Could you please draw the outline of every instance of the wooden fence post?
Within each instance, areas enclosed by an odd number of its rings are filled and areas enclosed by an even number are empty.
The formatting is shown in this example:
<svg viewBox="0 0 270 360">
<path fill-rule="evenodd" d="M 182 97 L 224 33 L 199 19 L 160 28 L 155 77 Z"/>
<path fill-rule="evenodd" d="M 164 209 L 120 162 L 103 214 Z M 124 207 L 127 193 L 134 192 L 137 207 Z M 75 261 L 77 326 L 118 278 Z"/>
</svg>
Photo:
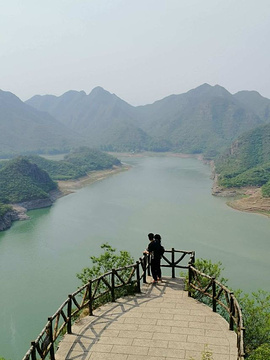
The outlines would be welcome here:
<svg viewBox="0 0 270 360">
<path fill-rule="evenodd" d="M 193 251 L 192 253 L 191 260 L 193 266 L 195 262 L 195 251 Z"/>
<path fill-rule="evenodd" d="M 54 348 L 53 333 L 52 323 L 52 319 L 50 316 L 48 319 L 49 323 L 48 330 L 48 334 L 50 342 L 50 358 L 51 360 L 55 360 Z"/>
<path fill-rule="evenodd" d="M 139 261 L 136 261 L 136 273 L 137 281 L 136 279 L 137 283 L 137 292 L 139 293 L 141 292 L 140 283 L 140 272 L 139 265 Z"/>
<path fill-rule="evenodd" d="M 147 272 L 149 277 L 150 275 L 151 277 L 151 270 L 150 272 L 151 268 L 150 270 L 151 266 L 151 256 L 149 253 L 147 256 L 147 260 L 146 265 L 148 272 Z"/>
<path fill-rule="evenodd" d="M 33 349 L 31 352 L 31 358 L 32 360 L 36 360 L 37 359 L 36 356 L 36 344 L 34 340 L 32 343 L 31 341 L 31 347 L 32 345 Z"/>
<path fill-rule="evenodd" d="M 115 302 L 115 274 L 116 270 L 114 269 L 112 269 L 111 280 L 111 292 L 112 302 Z"/>
<path fill-rule="evenodd" d="M 212 277 L 212 306 L 213 312 L 216 312 L 216 286 L 215 277 Z"/>
<path fill-rule="evenodd" d="M 146 256 L 148 255 L 144 254 L 142 261 L 143 275 L 143 283 L 146 283 Z"/>
<path fill-rule="evenodd" d="M 192 281 L 192 275 L 191 264 L 188 264 L 188 297 L 191 297 L 191 287 L 190 285 Z"/>
<path fill-rule="evenodd" d="M 72 295 L 68 295 L 68 303 L 67 314 L 68 318 L 67 327 L 67 333 L 70 334 L 72 333 L 71 327 L 72 323 L 71 321 L 72 305 Z"/>
<path fill-rule="evenodd" d="M 88 287 L 88 291 L 89 295 L 88 294 L 89 304 L 89 316 L 93 316 L 93 306 L 92 291 L 92 280 L 90 280 L 89 283 Z"/>
<path fill-rule="evenodd" d="M 175 250 L 176 249 L 172 248 L 172 254 L 171 258 L 172 266 L 172 278 L 175 278 Z"/>
<path fill-rule="evenodd" d="M 230 314 L 229 329 L 232 330 L 234 329 L 234 318 L 233 320 L 234 314 L 234 305 L 233 294 L 235 293 L 231 292 L 230 293 Z"/>
</svg>

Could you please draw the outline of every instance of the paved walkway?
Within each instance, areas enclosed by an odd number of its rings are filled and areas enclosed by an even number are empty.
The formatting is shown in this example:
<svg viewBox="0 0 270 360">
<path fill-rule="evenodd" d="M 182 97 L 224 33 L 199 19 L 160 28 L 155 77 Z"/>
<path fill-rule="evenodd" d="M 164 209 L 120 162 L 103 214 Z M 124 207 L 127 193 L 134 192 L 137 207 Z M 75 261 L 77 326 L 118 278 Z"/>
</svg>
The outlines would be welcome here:
<svg viewBox="0 0 270 360">
<path fill-rule="evenodd" d="M 192 359 L 201 360 L 201 353 L 205 345 L 212 351 L 214 360 L 237 360 L 236 334 L 228 329 L 228 323 L 220 316 L 212 312 L 210 308 L 187 296 L 187 292 L 183 291 L 183 280 L 169 278 L 157 285 L 147 285 L 143 287 L 142 293 L 135 296 L 118 299 L 115 303 L 109 303 L 94 311 L 94 316 L 87 316 L 72 326 L 73 335 L 65 335 L 56 354 L 56 360 L 97 360 L 101 359 L 130 360 L 159 360 Z"/>
</svg>

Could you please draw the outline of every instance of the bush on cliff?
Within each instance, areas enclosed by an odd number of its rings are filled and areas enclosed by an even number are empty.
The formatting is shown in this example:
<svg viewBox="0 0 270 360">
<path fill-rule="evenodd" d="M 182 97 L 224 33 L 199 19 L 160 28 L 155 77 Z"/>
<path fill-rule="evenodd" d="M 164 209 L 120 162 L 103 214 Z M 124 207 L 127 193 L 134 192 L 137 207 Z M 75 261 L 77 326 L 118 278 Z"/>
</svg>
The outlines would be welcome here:
<svg viewBox="0 0 270 360">
<path fill-rule="evenodd" d="M 242 309 L 243 318 L 245 329 L 245 348 L 247 355 L 253 354 L 253 359 L 264 359 L 259 357 L 255 357 L 261 352 L 266 351 L 269 353 L 270 335 L 270 293 L 262 290 L 260 290 L 251 294 L 243 294 L 239 289 L 236 293 L 236 296 Z M 268 360 L 268 357 L 264 358 Z"/>
<path fill-rule="evenodd" d="M 81 280 L 83 285 L 88 283 L 91 279 L 95 279 L 108 272 L 114 269 L 121 268 L 129 265 L 134 264 L 134 260 L 130 253 L 126 251 L 121 250 L 119 254 L 116 253 L 116 249 L 111 247 L 108 243 L 100 245 L 103 252 L 99 257 L 93 256 L 90 257 L 93 265 L 90 267 L 84 268 L 81 273 L 77 274 L 77 277 Z M 111 300 L 110 293 L 103 294 L 109 288 L 101 281 L 98 287 L 96 295 L 101 295 L 101 297 L 95 302 L 94 306 L 96 307 Z M 116 289 L 115 294 L 116 297 L 120 297 L 135 292 L 134 285 L 128 285 L 123 287 Z M 124 269 L 118 273 L 123 280 L 126 281 L 128 280 L 132 269 Z M 120 278 L 115 278 L 115 286 L 122 284 L 119 279 Z"/>
<path fill-rule="evenodd" d="M 241 290 L 238 290 L 234 292 L 237 299 L 242 310 L 243 320 L 245 331 L 244 341 L 246 354 L 250 360 L 263 360 L 270 359 L 270 333 L 270 293 L 263 290 L 259 290 L 250 294 L 243 294 Z M 198 259 L 195 263 L 195 267 L 201 272 L 212 277 L 214 277 L 221 283 L 226 286 L 227 279 L 223 278 L 222 273 L 221 263 L 219 262 L 215 264 L 210 261 L 212 260 Z M 212 305 L 211 299 L 203 296 L 200 292 L 195 290 L 193 294 L 194 297 L 210 306 Z M 206 287 L 209 280 L 199 276 L 202 288 Z M 225 314 L 217 308 L 217 311 L 226 318 Z"/>
<path fill-rule="evenodd" d="M 0 204 L 0 217 L 5 215 L 8 211 L 12 210 L 11 206 L 1 203 Z"/>
</svg>

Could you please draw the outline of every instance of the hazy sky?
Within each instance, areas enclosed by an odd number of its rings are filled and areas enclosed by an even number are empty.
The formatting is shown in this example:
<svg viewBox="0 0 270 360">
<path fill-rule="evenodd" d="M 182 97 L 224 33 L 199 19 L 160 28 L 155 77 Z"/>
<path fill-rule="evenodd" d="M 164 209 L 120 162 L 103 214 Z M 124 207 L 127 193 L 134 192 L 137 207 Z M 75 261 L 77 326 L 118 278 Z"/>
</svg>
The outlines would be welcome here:
<svg viewBox="0 0 270 360">
<path fill-rule="evenodd" d="M 139 105 L 153 102 L 171 94 L 180 94 L 205 83 L 212 85 L 219 84 L 233 93 L 242 90 L 256 90 L 266 97 L 270 98 L 270 0 L 0 0 L 1 11 L 0 20 L 0 89 L 11 92 L 25 100 L 37 94 L 53 94 L 58 96 L 69 90 L 83 90 L 89 93 L 94 87 L 99 86 L 117 95 L 132 105 Z"/>
</svg>

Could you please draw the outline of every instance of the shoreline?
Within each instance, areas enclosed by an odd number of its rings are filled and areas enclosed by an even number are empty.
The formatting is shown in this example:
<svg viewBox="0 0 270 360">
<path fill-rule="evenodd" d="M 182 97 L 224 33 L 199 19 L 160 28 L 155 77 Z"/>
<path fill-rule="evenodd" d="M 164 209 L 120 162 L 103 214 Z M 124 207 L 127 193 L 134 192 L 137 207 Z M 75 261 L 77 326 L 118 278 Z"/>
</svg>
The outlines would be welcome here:
<svg viewBox="0 0 270 360">
<path fill-rule="evenodd" d="M 207 161 L 203 159 L 203 155 L 201 154 L 189 154 L 183 153 L 163 152 L 154 152 L 147 151 L 143 152 L 135 153 L 122 152 L 124 153 L 116 152 L 107 152 L 111 155 L 115 156 L 115 157 L 119 156 L 134 157 L 149 157 L 153 156 L 166 157 L 166 156 L 170 157 L 189 158 L 198 158 L 196 159 L 208 162 Z"/>
<path fill-rule="evenodd" d="M 27 211 L 30 210 L 39 209 L 52 206 L 55 201 L 60 198 L 68 195 L 85 186 L 104 179 L 112 175 L 125 171 L 129 170 L 130 166 L 126 165 L 120 166 L 113 166 L 113 168 L 109 169 L 94 171 L 91 172 L 86 176 L 73 180 L 57 181 L 58 189 L 54 190 L 49 193 L 49 198 L 43 199 L 38 199 L 30 201 L 26 201 L 21 203 L 11 204 L 12 210 L 8 212 L 4 216 L 0 218 L 0 231 L 5 231 L 11 227 L 13 222 L 16 221 L 28 220 L 31 218 L 27 215 Z"/>
<path fill-rule="evenodd" d="M 223 188 L 217 185 L 218 176 L 215 172 L 214 165 L 212 167 L 213 178 L 212 195 L 222 197 L 233 198 L 226 202 L 227 206 L 239 211 L 251 213 L 265 216 L 270 217 L 270 198 L 263 197 L 261 193 L 261 188 L 252 186 L 248 186 L 240 188 Z"/>
<path fill-rule="evenodd" d="M 229 200 L 226 202 L 227 206 L 239 211 L 252 213 L 265 216 L 270 217 L 270 198 L 262 197 L 260 188 L 256 187 L 230 188 L 226 189 L 221 187 L 217 185 L 218 175 L 215 171 L 215 167 L 214 160 L 205 160 L 202 154 L 193 154 L 177 153 L 165 152 L 161 153 L 149 152 L 144 152 L 142 153 L 114 153 L 115 156 L 139 157 L 150 156 L 170 156 L 182 158 L 195 158 L 210 166 L 212 174 L 211 175 L 211 179 L 213 180 L 212 189 L 212 195 L 214 196 L 230 198 L 235 198 Z"/>
<path fill-rule="evenodd" d="M 88 175 L 77 179 L 71 180 L 57 181 L 60 193 L 58 197 L 56 199 L 74 192 L 79 189 L 85 186 L 104 179 L 110 176 L 124 171 L 129 170 L 130 166 L 124 165 L 120 166 L 114 166 L 113 168 L 104 170 L 93 171 L 87 174 Z"/>
<path fill-rule="evenodd" d="M 212 191 L 212 195 L 220 197 L 234 198 L 236 199 L 231 199 L 226 202 L 227 206 L 239 211 L 247 212 L 255 214 L 264 215 L 270 218 L 270 198 L 266 198 L 262 197 L 260 188 L 253 187 L 233 188 L 224 189 L 217 185 L 218 176 L 215 172 L 215 165 L 213 160 L 205 160 L 202 154 L 191 154 L 166 152 L 160 153 L 151 152 L 133 153 L 121 153 L 109 153 L 115 156 L 138 157 L 160 156 L 165 157 L 195 158 L 211 166 L 212 173 L 211 178 L 213 180 Z M 94 171 L 87 174 L 87 176 L 72 180 L 62 180 L 57 181 L 58 189 L 51 192 L 48 199 L 43 199 L 16 204 L 11 204 L 13 213 L 8 215 L 12 222 L 18 220 L 26 220 L 31 218 L 26 214 L 28 210 L 38 209 L 51 206 L 58 199 L 64 196 L 66 196 L 85 186 L 104 179 L 112 175 L 129 170 L 131 166 L 124 164 L 121 166 L 114 166 L 113 168 L 109 169 Z M 2 230 L 0 225 L 0 231 L 10 228 L 11 224 Z"/>
<path fill-rule="evenodd" d="M 241 189 L 242 191 L 238 198 L 232 200 L 227 202 L 227 205 L 236 210 L 256 214 L 263 215 L 269 217 L 270 217 L 270 198 L 264 198 L 261 193 L 261 188 L 250 187 L 246 187 Z"/>
</svg>

